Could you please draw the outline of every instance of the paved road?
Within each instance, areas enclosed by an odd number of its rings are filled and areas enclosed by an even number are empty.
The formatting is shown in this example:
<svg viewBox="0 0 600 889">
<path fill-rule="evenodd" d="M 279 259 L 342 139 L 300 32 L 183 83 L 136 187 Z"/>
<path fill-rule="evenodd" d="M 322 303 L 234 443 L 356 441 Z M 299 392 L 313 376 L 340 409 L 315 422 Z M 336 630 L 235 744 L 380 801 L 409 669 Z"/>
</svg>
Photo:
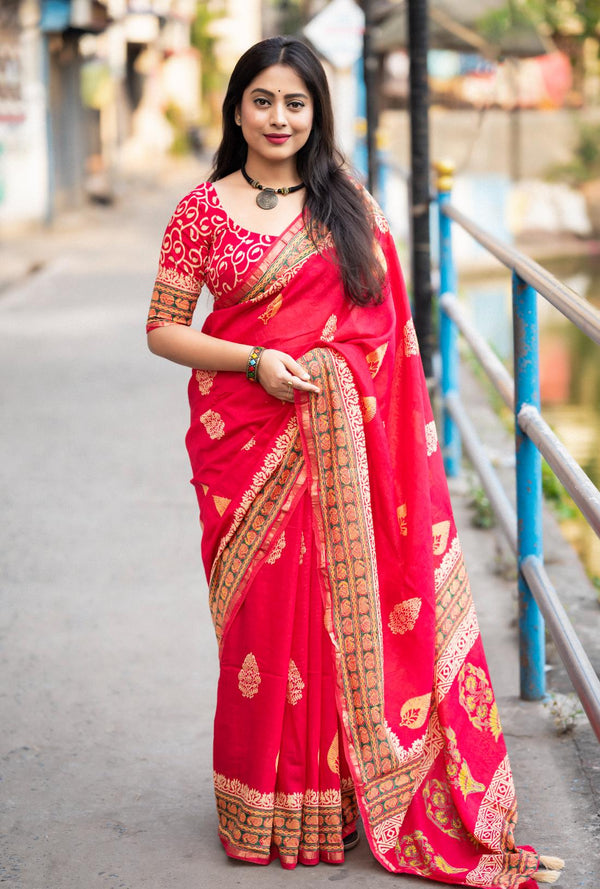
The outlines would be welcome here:
<svg viewBox="0 0 600 889">
<path fill-rule="evenodd" d="M 176 198 L 187 186 L 177 177 L 166 187 L 148 188 L 130 203 L 72 221 L 53 242 L 54 257 L 39 273 L 7 291 L 0 297 L 0 370 L 3 425 L 0 482 L 3 503 L 0 630 L 0 881 L 15 889 L 198 889 L 209 886 L 320 887 L 339 880 L 349 887 L 389 887 L 393 879 L 372 860 L 363 841 L 342 866 L 282 871 L 280 867 L 259 868 L 227 861 L 216 838 L 210 763 L 216 656 L 199 551 L 197 512 L 182 440 L 187 426 L 186 370 L 157 360 L 146 351 L 143 326 L 162 230 Z M 597 889 L 594 793 L 574 740 L 557 738 L 541 710 L 517 701 L 512 583 L 490 573 L 496 550 L 493 534 L 469 529 L 464 496 L 456 491 L 457 515 L 474 580 L 482 596 L 480 613 L 521 797 L 523 827 L 518 838 L 569 858 L 567 889 Z M 423 880 L 402 878 L 403 888 L 424 889 Z"/>
</svg>

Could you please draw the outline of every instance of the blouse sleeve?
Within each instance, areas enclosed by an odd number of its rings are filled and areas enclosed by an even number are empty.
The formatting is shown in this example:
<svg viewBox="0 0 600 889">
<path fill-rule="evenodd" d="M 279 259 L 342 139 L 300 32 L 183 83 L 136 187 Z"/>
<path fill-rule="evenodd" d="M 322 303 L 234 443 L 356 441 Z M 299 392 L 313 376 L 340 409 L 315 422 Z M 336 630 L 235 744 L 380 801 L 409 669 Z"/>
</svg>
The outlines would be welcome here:
<svg viewBox="0 0 600 889">
<path fill-rule="evenodd" d="M 180 201 L 166 228 L 162 243 L 158 271 L 155 283 L 146 327 L 147 331 L 163 326 L 174 324 L 190 325 L 199 294 L 203 285 L 206 264 L 210 247 L 210 229 L 207 224 L 207 216 L 200 187 Z"/>
</svg>

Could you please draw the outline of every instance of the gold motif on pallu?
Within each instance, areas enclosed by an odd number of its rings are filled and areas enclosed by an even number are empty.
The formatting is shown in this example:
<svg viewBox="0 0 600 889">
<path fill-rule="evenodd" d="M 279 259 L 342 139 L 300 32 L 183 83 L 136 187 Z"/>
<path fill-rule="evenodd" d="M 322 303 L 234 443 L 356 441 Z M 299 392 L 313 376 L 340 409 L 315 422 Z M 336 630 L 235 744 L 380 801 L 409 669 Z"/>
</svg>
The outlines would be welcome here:
<svg viewBox="0 0 600 889">
<path fill-rule="evenodd" d="M 290 658 L 288 674 L 286 697 L 287 702 L 294 706 L 302 699 L 305 684 L 297 667 L 294 661 Z"/>
<path fill-rule="evenodd" d="M 444 833 L 455 839 L 476 842 L 467 832 L 453 802 L 449 788 L 441 781 L 437 779 L 431 779 L 425 786 L 423 790 L 423 798 L 425 805 L 425 811 L 429 820 Z"/>
<path fill-rule="evenodd" d="M 405 357 L 418 356 L 419 354 L 419 347 L 416 332 L 412 318 L 410 318 L 405 324 L 403 333 L 404 351 Z"/>
<path fill-rule="evenodd" d="M 200 416 L 200 421 L 204 426 L 209 437 L 214 440 L 220 440 L 225 435 L 225 425 L 221 416 L 217 411 L 209 410 Z"/>
<path fill-rule="evenodd" d="M 423 695 L 414 697 L 404 703 L 401 710 L 399 725 L 411 729 L 417 729 L 422 727 L 426 722 L 430 707 L 431 699 L 431 692 Z"/>
<path fill-rule="evenodd" d="M 422 602 L 421 598 L 415 597 L 396 604 L 390 613 L 388 625 L 393 634 L 401 635 L 412 630 L 415 625 L 420 613 Z"/>
<path fill-rule="evenodd" d="M 254 437 L 252 437 L 246 444 L 242 446 L 242 450 L 244 451 L 248 451 L 256 445 L 256 441 Z"/>
<path fill-rule="evenodd" d="M 384 343 L 375 350 L 366 355 L 366 359 L 371 376 L 374 378 L 379 371 L 388 347 L 388 342 Z"/>
<path fill-rule="evenodd" d="M 213 385 L 217 371 L 197 370 L 195 376 L 198 384 L 198 388 L 201 394 L 205 395 L 209 393 Z"/>
<path fill-rule="evenodd" d="M 436 524 L 432 527 L 433 541 L 433 550 L 435 555 L 443 555 L 447 547 L 450 529 L 450 521 L 445 520 Z"/>
<path fill-rule="evenodd" d="M 377 411 L 377 399 L 373 396 L 366 396 L 361 399 L 361 411 L 363 416 L 363 420 L 365 424 L 369 423 L 375 416 Z"/>
<path fill-rule="evenodd" d="M 401 536 L 407 536 L 408 532 L 407 513 L 407 504 L 405 503 L 400 505 L 397 509 L 397 516 L 399 524 L 399 528 Z"/>
<path fill-rule="evenodd" d="M 456 734 L 453 729 L 447 727 L 443 729 L 446 739 L 446 771 L 454 787 L 460 790 L 465 800 L 470 793 L 480 793 L 486 790 L 486 786 L 473 778 L 467 762 L 461 755 L 457 743 Z"/>
<path fill-rule="evenodd" d="M 438 441 L 437 432 L 434 420 L 425 425 L 425 432 L 427 452 L 427 456 L 430 457 L 438 448 Z"/>
<path fill-rule="evenodd" d="M 447 875 L 464 873 L 467 868 L 456 868 L 447 863 L 443 857 L 436 853 L 423 832 L 417 830 L 412 833 L 401 837 L 396 844 L 396 855 L 399 864 L 403 867 L 412 869 L 422 876 L 430 878 L 436 869 Z"/>
<path fill-rule="evenodd" d="M 305 542 L 304 531 L 302 531 L 301 534 L 300 546 L 299 555 L 299 565 L 303 565 L 304 556 L 307 550 L 306 544 Z"/>
<path fill-rule="evenodd" d="M 285 532 L 282 532 L 277 542 L 271 551 L 266 559 L 267 564 L 273 565 L 278 561 L 282 554 L 285 548 L 286 544 Z"/>
<path fill-rule="evenodd" d="M 228 507 L 232 500 L 226 498 L 215 495 L 213 495 L 213 500 L 216 508 L 220 516 L 222 516 Z"/>
<path fill-rule="evenodd" d="M 330 342 L 334 339 L 337 328 L 337 316 L 334 314 L 332 314 L 327 321 L 323 329 L 321 336 L 321 340 L 326 342 Z"/>
<path fill-rule="evenodd" d="M 498 852 L 511 847 L 512 834 L 516 821 L 516 795 L 508 757 L 506 756 L 497 769 L 487 789 L 478 814 L 474 834 L 477 840 L 489 848 Z"/>
<path fill-rule="evenodd" d="M 290 421 L 284 433 L 278 437 L 274 447 L 265 457 L 261 468 L 253 477 L 251 486 L 244 494 L 235 510 L 226 534 L 222 539 L 211 572 L 209 591 L 209 603 L 219 646 L 222 642 L 223 632 L 232 609 L 245 588 L 245 576 L 248 571 L 256 568 L 263 556 L 263 547 L 268 536 L 276 531 L 265 518 L 269 516 L 281 516 L 283 508 L 304 476 L 304 462 L 295 416 Z"/>
<path fill-rule="evenodd" d="M 356 806 L 352 784 L 346 787 L 342 781 L 342 789 L 307 790 L 295 793 L 263 793 L 237 780 L 214 773 L 214 783 L 219 819 L 219 834 L 246 857 L 269 857 L 271 846 L 275 844 L 283 860 L 295 861 L 300 850 L 304 857 L 318 859 L 320 852 L 327 852 L 329 860 L 342 860 L 343 856 L 341 837 L 343 828 L 356 820 Z"/>
<path fill-rule="evenodd" d="M 279 293 L 272 301 L 264 312 L 258 316 L 258 320 L 262 321 L 266 325 L 277 314 L 283 302 L 283 294 Z"/>
<path fill-rule="evenodd" d="M 261 682 L 261 678 L 257 662 L 253 653 L 248 653 L 245 658 L 238 674 L 238 687 L 243 696 L 247 698 L 253 698 L 257 693 Z"/>
<path fill-rule="evenodd" d="M 339 774 L 339 733 L 336 731 L 327 754 L 327 763 L 330 770 L 335 774 Z"/>
<path fill-rule="evenodd" d="M 487 677 L 485 670 L 470 663 L 465 663 L 459 674 L 459 699 L 460 703 L 467 713 L 469 720 L 479 732 L 489 728 L 497 742 L 501 734 L 501 728 L 497 705 L 495 701 L 494 694 Z"/>
</svg>

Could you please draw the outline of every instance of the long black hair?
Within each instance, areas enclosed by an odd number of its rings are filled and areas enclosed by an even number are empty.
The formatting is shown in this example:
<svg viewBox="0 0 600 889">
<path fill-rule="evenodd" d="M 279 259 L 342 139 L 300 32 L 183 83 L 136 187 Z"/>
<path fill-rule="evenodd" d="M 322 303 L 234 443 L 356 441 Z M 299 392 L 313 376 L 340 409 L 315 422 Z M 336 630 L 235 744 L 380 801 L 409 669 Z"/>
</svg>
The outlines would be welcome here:
<svg viewBox="0 0 600 889">
<path fill-rule="evenodd" d="M 236 111 L 241 104 L 244 90 L 262 70 L 276 64 L 287 65 L 304 81 L 313 101 L 313 122 L 311 134 L 296 156 L 297 172 L 306 187 L 307 197 L 304 209 L 305 222 L 312 237 L 323 228 L 331 231 L 345 293 L 352 302 L 362 305 L 380 301 L 383 272 L 377 259 L 373 227 L 364 196 L 345 172 L 345 160 L 335 144 L 332 105 L 325 71 L 317 56 L 307 45 L 295 38 L 279 36 L 258 42 L 243 54 L 233 70 L 223 104 L 223 137 L 214 159 L 209 181 L 215 181 L 240 169 L 246 160 L 247 148 L 241 129 L 235 122 Z"/>
</svg>

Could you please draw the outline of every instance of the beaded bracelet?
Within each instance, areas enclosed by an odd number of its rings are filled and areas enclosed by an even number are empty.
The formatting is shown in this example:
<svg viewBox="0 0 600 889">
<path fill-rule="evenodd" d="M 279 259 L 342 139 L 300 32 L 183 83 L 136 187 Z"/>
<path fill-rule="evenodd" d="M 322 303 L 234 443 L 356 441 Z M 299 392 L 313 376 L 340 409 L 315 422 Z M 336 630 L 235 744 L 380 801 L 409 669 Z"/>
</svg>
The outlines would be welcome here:
<svg viewBox="0 0 600 889">
<path fill-rule="evenodd" d="M 260 346 L 255 346 L 251 351 L 248 360 L 246 372 L 246 376 L 249 381 L 256 382 L 258 381 L 258 368 L 262 355 L 264 351 L 264 347 Z"/>
</svg>

